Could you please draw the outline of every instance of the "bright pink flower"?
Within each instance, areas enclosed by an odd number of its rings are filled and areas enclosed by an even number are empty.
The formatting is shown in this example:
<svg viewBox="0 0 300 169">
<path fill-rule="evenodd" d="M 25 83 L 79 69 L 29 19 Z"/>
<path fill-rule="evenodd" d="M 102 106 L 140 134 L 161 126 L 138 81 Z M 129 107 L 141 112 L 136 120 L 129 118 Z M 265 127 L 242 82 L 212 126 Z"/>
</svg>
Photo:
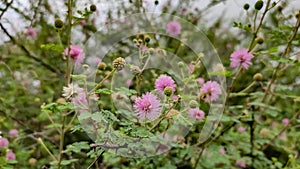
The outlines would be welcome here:
<svg viewBox="0 0 300 169">
<path fill-rule="evenodd" d="M 9 132 L 10 137 L 17 137 L 19 132 L 17 132 L 19 131 L 15 129 L 11 129 Z"/>
<path fill-rule="evenodd" d="M 6 155 L 6 159 L 9 160 L 15 160 L 16 159 L 16 155 L 14 154 L 12 150 L 8 150 Z"/>
<path fill-rule="evenodd" d="M 202 78 L 198 78 L 197 80 L 200 85 L 203 85 L 205 82 L 206 81 Z"/>
<path fill-rule="evenodd" d="M 31 28 L 27 28 L 26 33 L 26 35 L 31 36 L 33 38 L 35 38 L 37 35 L 37 31 L 33 28 L 29 27 Z"/>
<path fill-rule="evenodd" d="M 241 66 L 245 69 L 248 69 L 249 66 L 252 65 L 251 60 L 254 56 L 250 53 L 249 54 L 248 49 L 241 49 L 236 51 L 231 54 L 231 59 L 230 57 L 231 62 L 230 66 L 233 68 L 235 68 Z"/>
<path fill-rule="evenodd" d="M 222 93 L 221 90 L 220 85 L 216 82 L 213 81 L 209 81 L 205 83 L 200 90 L 200 94 L 202 98 L 203 98 L 205 102 L 209 103 L 218 99 L 220 94 Z"/>
<path fill-rule="evenodd" d="M 222 154 L 226 154 L 226 150 L 223 148 L 219 150 L 219 153 Z"/>
<path fill-rule="evenodd" d="M 241 133 L 246 131 L 246 128 L 245 128 L 241 126 L 239 128 L 238 126 L 238 131 L 241 132 Z"/>
<path fill-rule="evenodd" d="M 289 120 L 288 118 L 284 118 L 282 121 L 282 122 L 284 125 L 288 125 L 290 121 Z"/>
<path fill-rule="evenodd" d="M 151 121 L 155 119 L 160 115 L 161 111 L 161 104 L 158 98 L 154 95 L 148 92 L 147 93 L 142 95 L 142 97 L 138 97 L 135 102 L 134 107 L 137 113 L 137 117 L 142 120 L 147 120 Z"/>
<path fill-rule="evenodd" d="M 0 148 L 2 148 L 7 147 L 9 143 L 8 139 L 4 138 L 0 138 Z"/>
<path fill-rule="evenodd" d="M 165 75 L 161 75 L 156 79 L 155 84 L 155 89 L 161 92 L 164 92 L 164 89 L 167 87 L 171 87 L 173 92 L 175 92 L 176 88 L 176 85 L 174 81 L 170 76 Z"/>
<path fill-rule="evenodd" d="M 180 34 L 181 32 L 181 27 L 180 23 L 179 23 L 175 21 L 172 21 L 167 24 L 166 32 L 172 36 L 175 36 Z"/>
<path fill-rule="evenodd" d="M 235 165 L 238 167 L 242 168 L 246 168 L 246 163 L 243 161 L 236 161 Z"/>
<path fill-rule="evenodd" d="M 205 114 L 203 111 L 197 108 L 191 108 L 189 111 L 189 113 L 192 118 L 196 118 L 198 120 L 202 120 L 204 118 Z"/>
<path fill-rule="evenodd" d="M 74 61 L 77 64 L 81 64 L 85 58 L 85 53 L 84 55 L 83 48 L 82 50 L 79 46 L 75 45 L 71 45 L 70 48 L 70 56 Z M 67 47 L 64 51 L 64 55 L 67 56 L 68 54 L 69 47 L 68 49 Z"/>
</svg>

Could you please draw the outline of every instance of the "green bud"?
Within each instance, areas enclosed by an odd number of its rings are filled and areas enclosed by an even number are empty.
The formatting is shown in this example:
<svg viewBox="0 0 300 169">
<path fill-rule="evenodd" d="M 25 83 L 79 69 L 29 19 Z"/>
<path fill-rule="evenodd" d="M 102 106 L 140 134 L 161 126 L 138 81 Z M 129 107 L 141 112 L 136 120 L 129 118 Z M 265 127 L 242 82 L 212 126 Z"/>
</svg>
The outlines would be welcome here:
<svg viewBox="0 0 300 169">
<path fill-rule="evenodd" d="M 92 4 L 90 7 L 90 11 L 94 12 L 95 10 L 96 12 L 97 8 L 95 4 Z"/>
<path fill-rule="evenodd" d="M 255 4 L 255 9 L 257 10 L 261 10 L 264 4 L 265 3 L 261 0 L 258 0 Z"/>
<path fill-rule="evenodd" d="M 167 96 L 171 96 L 173 92 L 172 88 L 170 87 L 166 87 L 164 90 L 164 94 Z"/>
<path fill-rule="evenodd" d="M 245 3 L 243 8 L 246 10 L 248 10 L 250 6 L 247 2 L 246 5 Z"/>
<path fill-rule="evenodd" d="M 178 62 L 178 66 L 181 67 L 183 67 L 185 65 L 184 62 Z"/>
<path fill-rule="evenodd" d="M 191 100 L 189 103 L 190 108 L 194 108 L 198 107 L 198 102 L 194 100 Z"/>
<path fill-rule="evenodd" d="M 98 64 L 98 70 L 105 70 L 106 68 L 106 64 L 103 62 L 102 62 Z"/>
<path fill-rule="evenodd" d="M 64 24 L 62 20 L 60 19 L 56 19 L 54 24 L 55 28 L 60 29 L 62 28 Z"/>
<path fill-rule="evenodd" d="M 262 44 L 264 42 L 264 38 L 262 37 L 258 37 L 254 40 L 259 44 Z"/>
<path fill-rule="evenodd" d="M 145 42 L 148 43 L 150 42 L 150 38 L 147 34 L 144 39 Z"/>
<path fill-rule="evenodd" d="M 263 79 L 263 75 L 260 73 L 256 73 L 253 77 L 254 80 L 257 81 L 261 81 Z"/>
</svg>

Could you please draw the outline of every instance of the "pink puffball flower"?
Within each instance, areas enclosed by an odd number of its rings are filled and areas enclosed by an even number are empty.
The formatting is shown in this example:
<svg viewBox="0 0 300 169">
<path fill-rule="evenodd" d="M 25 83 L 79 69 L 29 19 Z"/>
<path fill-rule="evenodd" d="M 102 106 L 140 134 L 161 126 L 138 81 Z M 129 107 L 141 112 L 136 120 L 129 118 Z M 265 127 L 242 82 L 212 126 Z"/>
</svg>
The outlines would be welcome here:
<svg viewBox="0 0 300 169">
<path fill-rule="evenodd" d="M 161 111 L 161 104 L 158 98 L 154 95 L 148 92 L 147 93 L 142 95 L 142 97 L 138 97 L 135 101 L 134 107 L 136 111 L 137 115 L 137 117 L 141 120 L 147 120 L 151 121 L 155 119 L 160 115 Z"/>
<path fill-rule="evenodd" d="M 248 49 L 240 49 L 242 50 L 238 50 L 232 53 L 230 57 L 231 62 L 230 66 L 233 68 L 235 68 L 241 66 L 243 67 L 241 68 L 248 69 L 249 66 L 252 65 L 251 59 L 255 57 L 250 53 L 249 54 Z"/>
<path fill-rule="evenodd" d="M 246 163 L 243 161 L 236 161 L 235 165 L 238 167 L 242 168 L 246 168 Z"/>
<path fill-rule="evenodd" d="M 226 150 L 223 148 L 219 150 L 219 153 L 222 154 L 226 154 Z"/>
<path fill-rule="evenodd" d="M 205 83 L 200 90 L 200 95 L 204 100 L 205 102 L 209 103 L 213 101 L 217 100 L 222 92 L 220 86 L 217 82 L 211 81 L 209 81 Z"/>
<path fill-rule="evenodd" d="M 197 80 L 200 85 L 203 85 L 205 82 L 206 81 L 202 78 L 198 78 Z"/>
<path fill-rule="evenodd" d="M 282 122 L 284 125 L 288 125 L 290 121 L 289 120 L 288 118 L 284 118 L 282 121 Z"/>
<path fill-rule="evenodd" d="M 192 118 L 196 118 L 198 120 L 202 120 L 204 118 L 205 114 L 203 111 L 197 108 L 192 108 L 189 110 L 189 114 Z"/>
<path fill-rule="evenodd" d="M 238 126 L 238 131 L 241 133 L 245 132 L 246 130 L 247 129 L 241 126 L 239 128 Z"/>
<path fill-rule="evenodd" d="M 7 147 L 9 143 L 8 139 L 4 138 L 0 138 L 0 148 L 3 148 Z"/>
<path fill-rule="evenodd" d="M 166 87 L 170 87 L 172 88 L 172 92 L 174 93 L 176 89 L 176 85 L 173 79 L 172 78 L 172 77 L 165 75 L 161 75 L 156 79 L 155 84 L 155 88 L 157 91 L 164 92 L 164 90 Z"/>
<path fill-rule="evenodd" d="M 76 96 L 71 99 L 72 103 L 77 107 L 80 113 L 84 112 L 88 110 L 88 102 L 86 93 L 84 91 L 79 93 Z"/>
<path fill-rule="evenodd" d="M 176 36 L 180 34 L 181 32 L 181 27 L 180 23 L 179 23 L 175 21 L 172 21 L 168 23 L 166 29 L 167 34 L 168 34 L 172 36 Z"/>
<path fill-rule="evenodd" d="M 31 36 L 29 37 L 35 38 L 37 35 L 37 31 L 33 28 L 29 27 L 31 28 L 27 28 L 26 33 L 26 35 Z"/>
<path fill-rule="evenodd" d="M 19 133 L 18 130 L 14 129 L 11 129 L 9 132 L 10 137 L 17 137 Z"/>
<path fill-rule="evenodd" d="M 15 160 L 16 159 L 16 155 L 14 154 L 12 150 L 8 150 L 6 154 L 6 159 L 9 160 Z"/>
<path fill-rule="evenodd" d="M 74 60 L 75 64 L 81 64 L 85 58 L 85 55 L 82 48 L 76 45 L 71 45 L 70 48 L 70 57 Z M 64 55 L 67 56 L 68 54 L 69 47 L 68 49 L 67 47 L 64 51 Z"/>
<path fill-rule="evenodd" d="M 143 52 L 145 52 L 149 50 L 149 48 L 147 46 L 141 45 L 140 50 Z"/>
</svg>

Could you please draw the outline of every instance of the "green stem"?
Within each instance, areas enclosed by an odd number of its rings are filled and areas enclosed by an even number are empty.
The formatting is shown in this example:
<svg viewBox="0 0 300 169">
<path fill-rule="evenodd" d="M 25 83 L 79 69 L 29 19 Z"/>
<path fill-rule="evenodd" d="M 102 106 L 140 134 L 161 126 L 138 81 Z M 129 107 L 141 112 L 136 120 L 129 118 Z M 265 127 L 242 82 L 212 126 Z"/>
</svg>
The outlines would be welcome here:
<svg viewBox="0 0 300 169">
<path fill-rule="evenodd" d="M 65 116 L 63 116 L 61 131 L 60 138 L 59 154 L 58 167 L 58 169 L 62 168 L 61 167 L 61 164 L 63 152 L 64 139 L 65 129 Z"/>
<path fill-rule="evenodd" d="M 103 84 L 116 70 L 115 68 L 107 75 L 105 75 L 107 76 L 103 78 L 101 82 L 96 85 L 89 93 L 90 94 L 94 91 L 100 88 Z"/>
<path fill-rule="evenodd" d="M 72 21 L 72 0 L 68 0 L 68 31 L 67 29 L 68 34 L 67 41 L 68 39 L 67 43 L 68 49 L 67 60 L 66 77 L 67 75 L 67 84 L 71 83 L 70 82 L 70 62 L 69 64 L 70 58 L 70 53 L 71 37 Z"/>
<path fill-rule="evenodd" d="M 256 82 L 254 80 L 251 84 L 241 91 L 237 93 L 245 93 L 246 92 L 256 84 Z"/>
<path fill-rule="evenodd" d="M 39 136 L 38 141 L 47 152 L 51 157 L 54 161 L 59 161 L 57 159 L 51 152 L 44 143 L 42 139 L 41 139 Z"/>
</svg>

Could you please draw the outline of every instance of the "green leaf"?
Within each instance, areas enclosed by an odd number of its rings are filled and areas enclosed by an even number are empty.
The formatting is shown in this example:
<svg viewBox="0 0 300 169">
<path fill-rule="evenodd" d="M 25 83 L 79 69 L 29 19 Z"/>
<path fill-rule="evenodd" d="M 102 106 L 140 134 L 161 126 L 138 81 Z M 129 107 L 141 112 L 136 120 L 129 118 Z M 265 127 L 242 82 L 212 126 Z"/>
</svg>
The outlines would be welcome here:
<svg viewBox="0 0 300 169">
<path fill-rule="evenodd" d="M 70 160 L 63 160 L 61 161 L 61 165 L 66 166 L 71 164 L 79 160 L 77 159 L 72 159 Z"/>
<path fill-rule="evenodd" d="M 62 53 L 64 49 L 63 48 L 61 45 L 56 45 L 58 44 L 49 43 L 51 44 L 43 44 L 39 47 L 41 47 L 41 49 L 45 50 L 54 51 L 58 53 Z"/>
<path fill-rule="evenodd" d="M 112 94 L 112 90 L 105 88 L 103 89 L 99 89 L 95 91 L 95 93 L 100 94 L 104 94 L 108 95 Z"/>
</svg>

